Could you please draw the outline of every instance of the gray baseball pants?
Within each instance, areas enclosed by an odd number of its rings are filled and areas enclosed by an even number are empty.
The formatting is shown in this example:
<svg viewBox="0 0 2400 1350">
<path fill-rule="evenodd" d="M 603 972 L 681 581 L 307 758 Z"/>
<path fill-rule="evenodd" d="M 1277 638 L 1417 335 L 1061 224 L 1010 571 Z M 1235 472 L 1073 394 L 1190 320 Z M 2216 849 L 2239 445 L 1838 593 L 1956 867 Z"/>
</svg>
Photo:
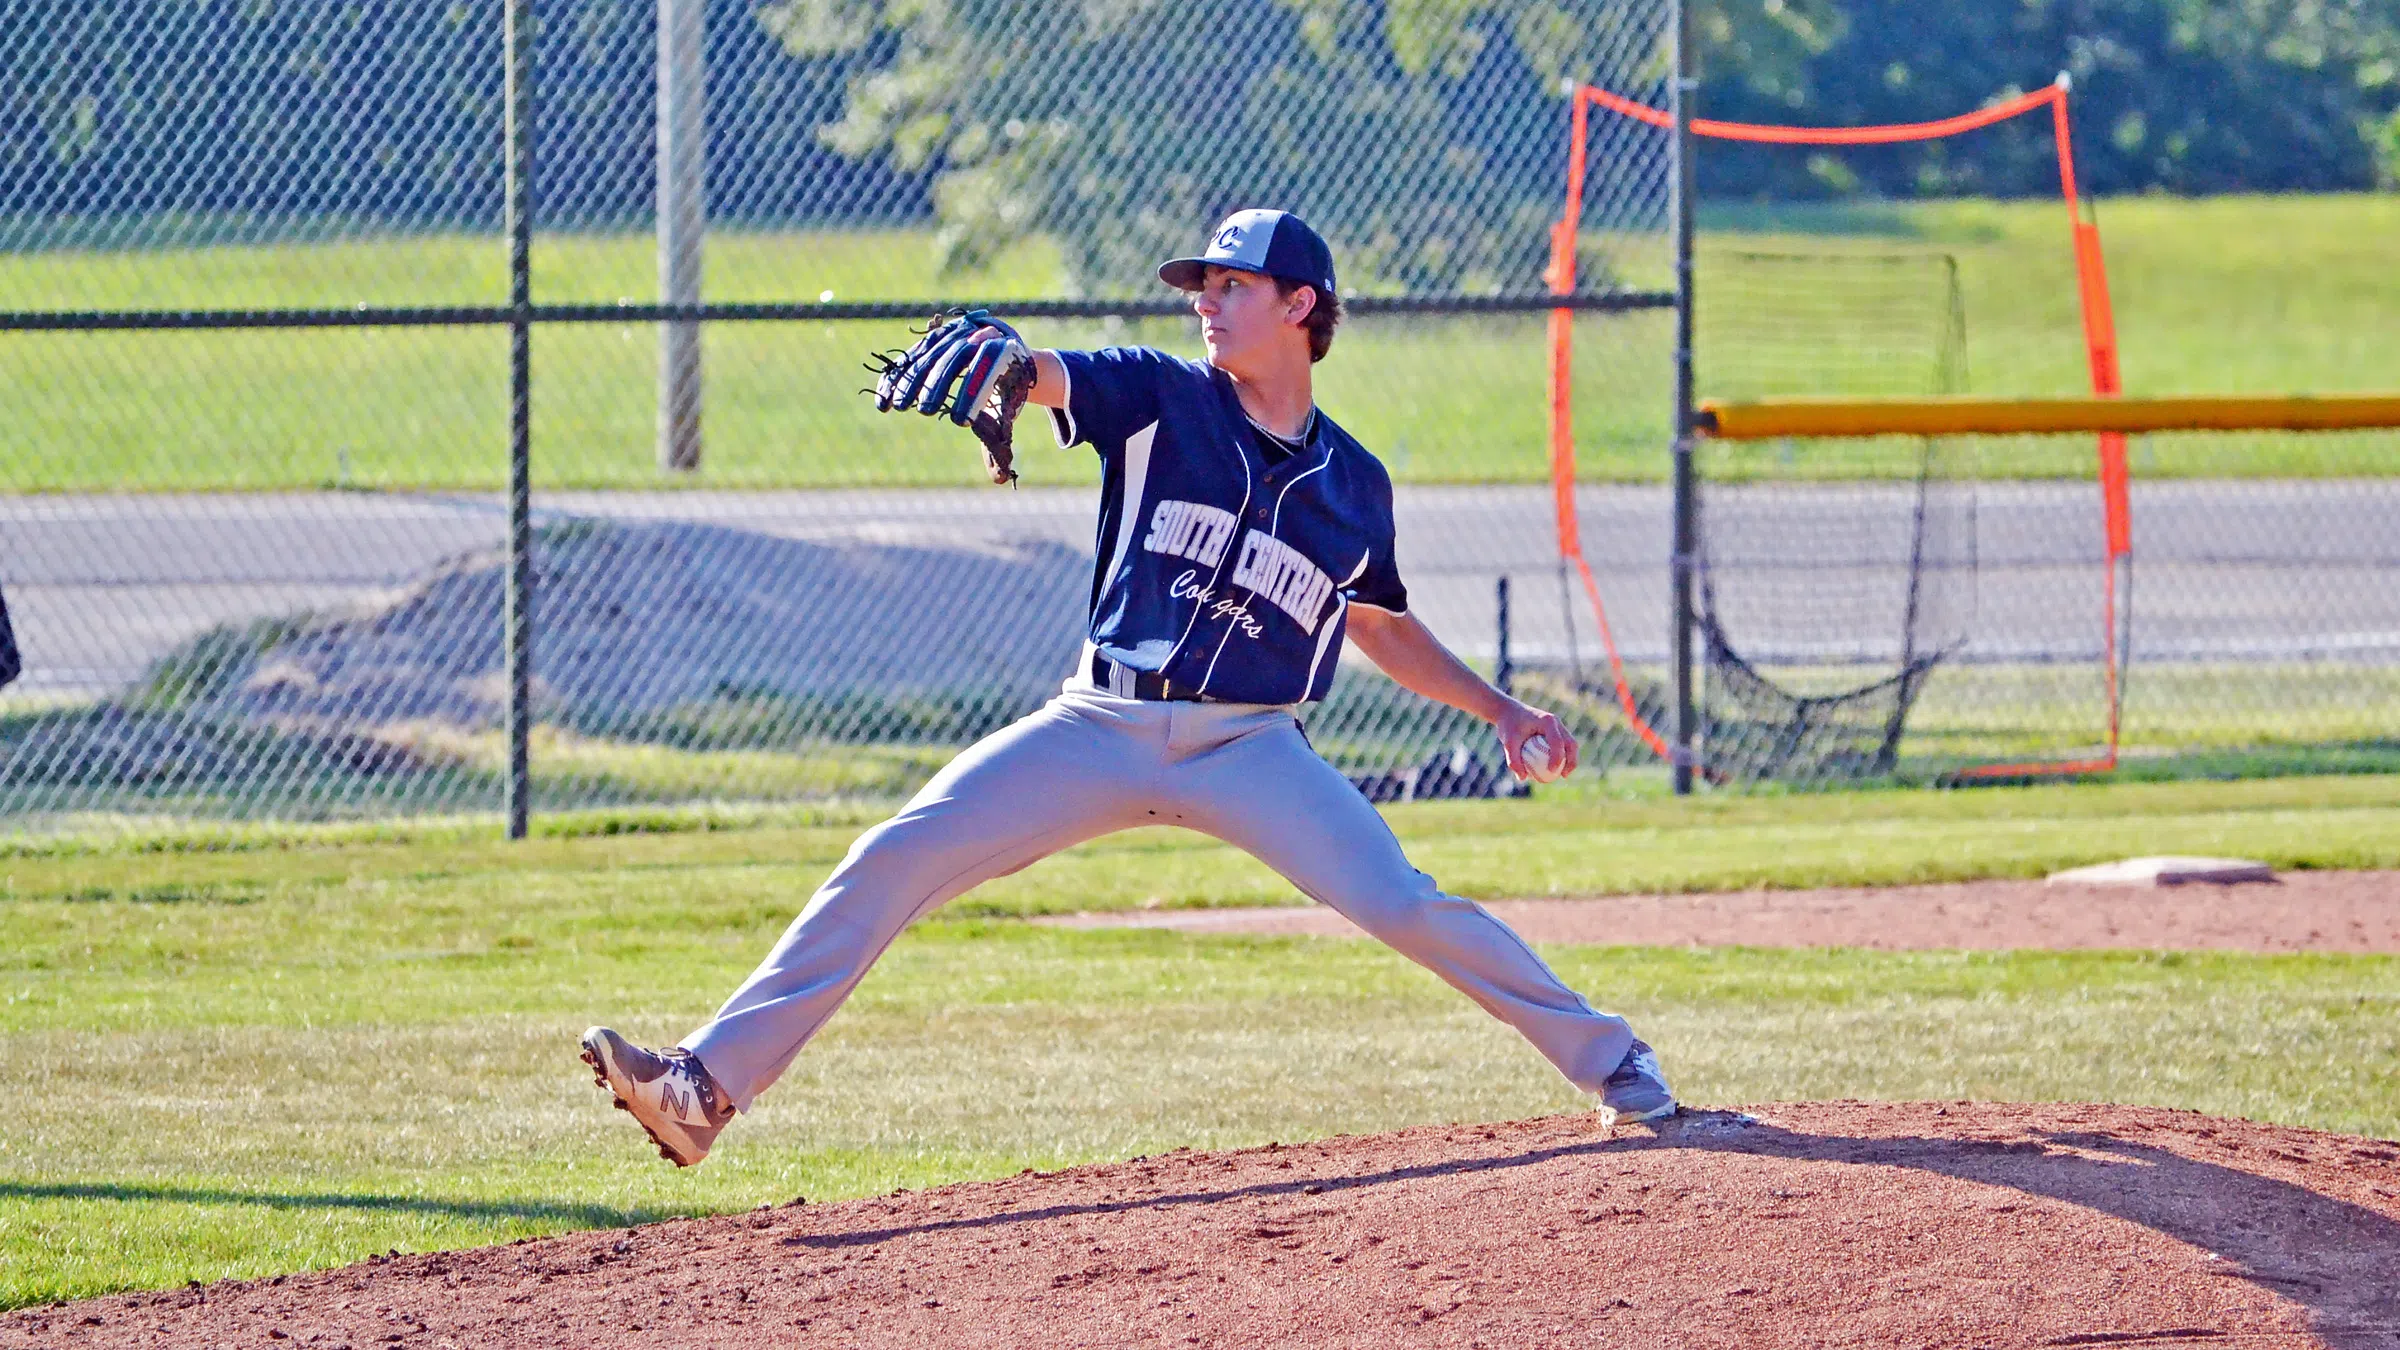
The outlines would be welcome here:
<svg viewBox="0 0 2400 1350">
<path fill-rule="evenodd" d="M 1254 855 L 1312 897 L 1433 972 L 1523 1035 L 1576 1086 L 1596 1094 L 1631 1046 L 1631 1028 L 1567 987 L 1513 930 L 1471 901 L 1443 893 L 1408 862 L 1390 828 L 1358 791 L 1309 747 L 1289 706 L 1135 701 L 1074 680 L 1043 709 L 984 739 L 949 763 L 894 817 L 864 833 L 758 967 L 709 1022 L 684 1040 L 742 1110 L 779 1077 L 907 924 L 987 880 L 1009 874 L 1076 843 L 1142 825 L 1178 825 L 1212 835 Z"/>
</svg>

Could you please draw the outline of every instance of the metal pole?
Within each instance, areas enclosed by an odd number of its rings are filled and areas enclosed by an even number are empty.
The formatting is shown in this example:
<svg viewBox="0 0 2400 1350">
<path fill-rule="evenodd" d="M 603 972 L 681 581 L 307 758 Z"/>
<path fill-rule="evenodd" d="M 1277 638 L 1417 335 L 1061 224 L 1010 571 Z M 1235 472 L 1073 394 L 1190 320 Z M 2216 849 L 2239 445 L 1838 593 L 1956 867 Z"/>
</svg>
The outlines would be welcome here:
<svg viewBox="0 0 2400 1350">
<path fill-rule="evenodd" d="M 505 27 L 505 220 L 510 256 L 510 463 L 508 571 L 504 619 L 508 687 L 507 738 L 508 742 L 507 837 L 524 838 L 529 826 L 529 749 L 531 670 L 532 535 L 530 522 L 531 134 L 530 0 L 507 0 Z"/>
<path fill-rule="evenodd" d="M 658 0 L 656 71 L 656 190 L 658 286 L 662 305 L 697 305 L 700 299 L 705 206 L 704 0 Z M 661 471 L 688 472 L 699 468 L 702 453 L 700 324 L 673 320 L 660 325 L 656 454 Z"/>
<path fill-rule="evenodd" d="M 1693 586 L 1697 547 L 1697 508 L 1694 458 L 1695 438 L 1693 261 L 1695 174 L 1691 120 L 1696 91 L 1692 68 L 1694 38 L 1690 0 L 1674 3 L 1672 193 L 1676 305 L 1673 482 L 1674 517 L 1671 568 L 1671 624 L 1673 699 L 1673 787 L 1678 796 L 1691 793 L 1698 720 L 1694 699 Z"/>
<path fill-rule="evenodd" d="M 1514 668 L 1511 655 L 1510 577 L 1506 574 L 1500 574 L 1496 583 L 1496 628 L 1497 646 L 1494 685 L 1504 694 L 1513 695 Z"/>
</svg>

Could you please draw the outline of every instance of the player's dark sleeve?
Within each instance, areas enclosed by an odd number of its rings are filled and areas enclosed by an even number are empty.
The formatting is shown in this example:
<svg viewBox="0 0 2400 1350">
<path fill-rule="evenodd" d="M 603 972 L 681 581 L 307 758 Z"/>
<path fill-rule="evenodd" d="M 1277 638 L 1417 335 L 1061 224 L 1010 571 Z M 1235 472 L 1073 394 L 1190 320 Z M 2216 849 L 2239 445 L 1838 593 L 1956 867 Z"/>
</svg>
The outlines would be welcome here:
<svg viewBox="0 0 2400 1350">
<path fill-rule="evenodd" d="M 0 594 L 0 686 L 4 686 L 18 678 L 22 670 L 22 661 L 8 613 L 4 594 Z"/>
<path fill-rule="evenodd" d="M 1387 478 L 1383 483 L 1380 498 L 1379 539 L 1370 548 L 1363 571 L 1343 590 L 1350 602 L 1397 614 L 1408 612 L 1408 595 L 1398 567 L 1390 485 Z"/>
<path fill-rule="evenodd" d="M 1126 437 L 1159 419 L 1158 385 L 1161 377 L 1178 365 L 1172 357 L 1151 348 L 1113 347 L 1092 351 L 1057 351 L 1067 380 L 1066 406 L 1051 410 L 1054 429 L 1061 448 L 1084 444 L 1105 453 L 1121 445 Z"/>
</svg>

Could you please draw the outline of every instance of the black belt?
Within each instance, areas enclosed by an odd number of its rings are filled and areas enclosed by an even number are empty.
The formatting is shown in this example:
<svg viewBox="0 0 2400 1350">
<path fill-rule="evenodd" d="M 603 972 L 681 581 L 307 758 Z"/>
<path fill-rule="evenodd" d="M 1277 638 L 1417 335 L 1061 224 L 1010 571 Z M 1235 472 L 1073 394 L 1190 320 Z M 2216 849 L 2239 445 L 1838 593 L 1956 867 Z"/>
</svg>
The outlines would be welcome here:
<svg viewBox="0 0 2400 1350">
<path fill-rule="evenodd" d="M 1209 700 L 1198 691 L 1177 683 L 1156 672 L 1139 670 L 1118 662 L 1095 648 L 1089 667 L 1089 678 L 1102 689 L 1141 701 L 1170 701 L 1201 702 Z"/>
</svg>

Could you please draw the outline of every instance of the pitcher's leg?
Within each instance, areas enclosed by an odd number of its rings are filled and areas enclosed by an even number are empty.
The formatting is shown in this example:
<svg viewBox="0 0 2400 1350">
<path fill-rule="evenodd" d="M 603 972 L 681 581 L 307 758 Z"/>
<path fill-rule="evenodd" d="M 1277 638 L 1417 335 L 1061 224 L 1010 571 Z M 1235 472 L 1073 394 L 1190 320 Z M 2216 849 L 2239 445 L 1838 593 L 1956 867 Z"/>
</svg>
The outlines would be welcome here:
<svg viewBox="0 0 2400 1350">
<path fill-rule="evenodd" d="M 1385 822 L 1357 789 L 1313 751 L 1287 716 L 1195 756 L 1171 775 L 1187 823 L 1252 853 L 1308 895 L 1342 913 L 1370 934 L 1426 967 L 1522 1034 L 1576 1086 L 1597 1095 L 1634 1043 L 1626 1020 L 1600 1011 L 1563 983 L 1519 935 L 1475 902 L 1441 892 L 1432 879 L 1412 866 Z"/>
<path fill-rule="evenodd" d="M 708 1023 L 681 1043 L 697 1055 L 740 1110 L 783 1073 L 799 1050 L 837 1009 L 876 959 L 911 921 L 984 881 L 1013 872 L 1067 846 L 1134 824 L 1157 750 L 1142 743 L 1143 729 L 1106 710 L 1064 699 L 974 745 L 936 775 L 899 814 L 863 834 L 761 964 Z"/>
</svg>

